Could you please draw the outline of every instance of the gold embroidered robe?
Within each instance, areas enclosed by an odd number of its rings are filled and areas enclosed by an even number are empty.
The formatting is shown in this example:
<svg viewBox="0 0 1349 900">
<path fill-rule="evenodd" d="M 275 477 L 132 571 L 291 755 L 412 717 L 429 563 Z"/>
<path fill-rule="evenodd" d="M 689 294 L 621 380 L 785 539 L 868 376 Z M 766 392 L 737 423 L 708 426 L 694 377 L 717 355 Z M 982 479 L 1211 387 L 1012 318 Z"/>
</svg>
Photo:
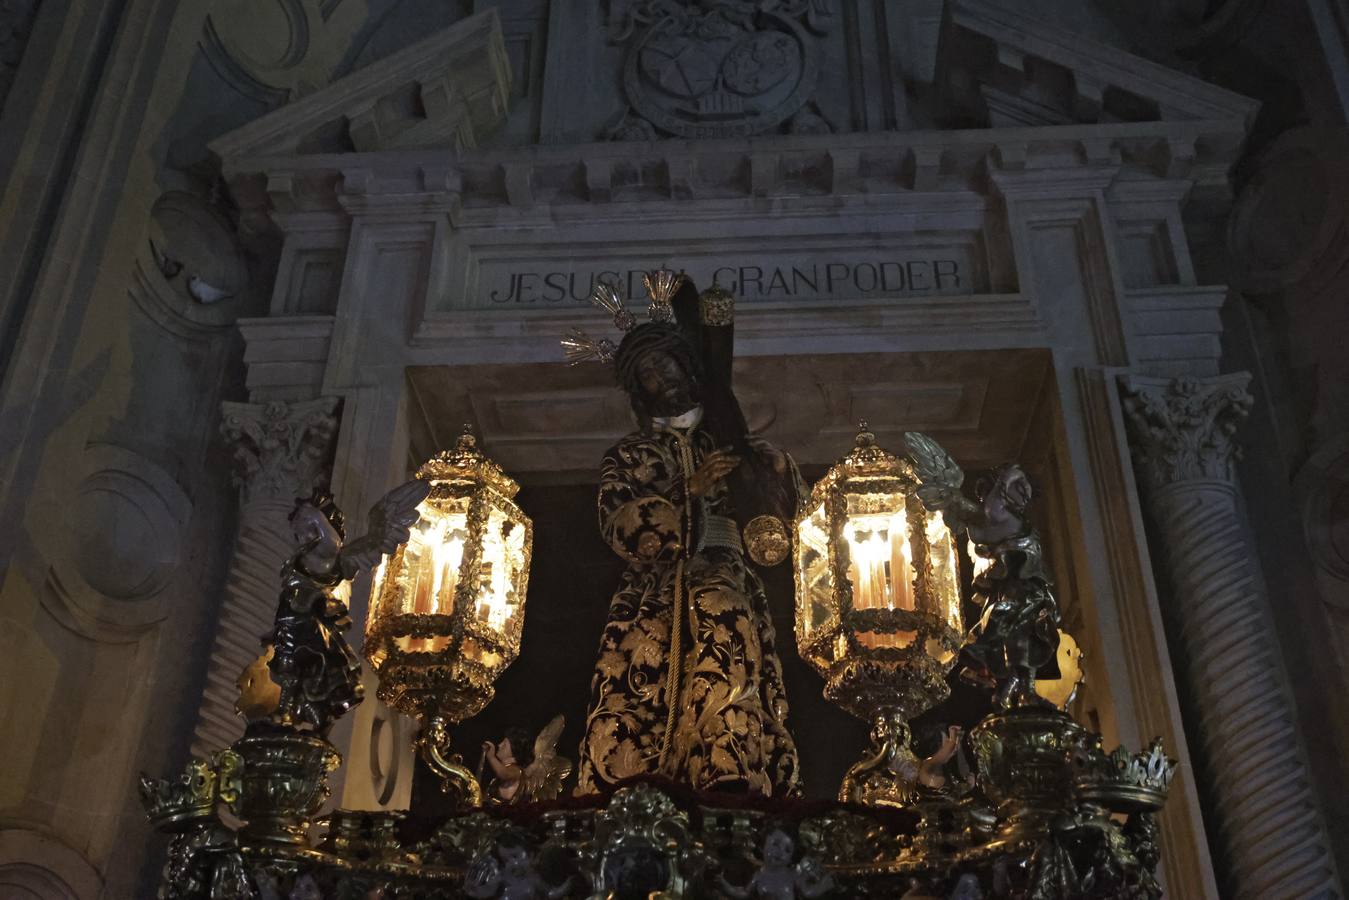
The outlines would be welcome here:
<svg viewBox="0 0 1349 900">
<path fill-rule="evenodd" d="M 608 452 L 603 460 L 598 505 L 602 535 L 629 564 L 611 604 L 594 678 L 579 771 L 578 794 L 589 793 L 621 779 L 642 774 L 664 774 L 702 790 L 748 790 L 771 797 L 798 793 L 798 762 L 794 743 L 785 725 L 788 708 L 764 586 L 745 558 L 732 515 L 731 498 L 724 481 L 702 498 L 687 498 L 683 483 L 714 448 L 712 439 L 696 425 L 682 429 L 658 420 L 651 434 L 631 434 Z M 676 642 L 678 702 L 672 712 L 668 704 L 672 637 Z M 683 610 L 681 631 L 672 631 L 676 609 Z"/>
</svg>

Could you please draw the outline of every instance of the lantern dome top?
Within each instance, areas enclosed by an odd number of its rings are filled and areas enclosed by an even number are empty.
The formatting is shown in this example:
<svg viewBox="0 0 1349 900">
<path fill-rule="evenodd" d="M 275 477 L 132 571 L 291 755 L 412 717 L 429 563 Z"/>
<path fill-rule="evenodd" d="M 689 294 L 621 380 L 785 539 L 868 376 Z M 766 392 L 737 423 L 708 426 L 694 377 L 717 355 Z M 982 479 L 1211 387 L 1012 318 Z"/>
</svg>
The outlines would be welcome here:
<svg viewBox="0 0 1349 900">
<path fill-rule="evenodd" d="M 455 449 L 441 451 L 422 465 L 416 474 L 417 478 L 434 482 L 467 483 L 485 484 L 507 499 L 511 499 L 518 493 L 519 485 L 496 462 L 485 456 L 477 446 L 477 442 L 470 425 L 465 425 Z"/>
<path fill-rule="evenodd" d="M 812 499 L 819 500 L 831 489 L 854 478 L 898 478 L 912 485 L 917 485 L 917 480 L 909 460 L 878 445 L 876 439 L 867 422 L 859 421 L 859 429 L 852 451 L 834 464 L 812 491 Z"/>
</svg>

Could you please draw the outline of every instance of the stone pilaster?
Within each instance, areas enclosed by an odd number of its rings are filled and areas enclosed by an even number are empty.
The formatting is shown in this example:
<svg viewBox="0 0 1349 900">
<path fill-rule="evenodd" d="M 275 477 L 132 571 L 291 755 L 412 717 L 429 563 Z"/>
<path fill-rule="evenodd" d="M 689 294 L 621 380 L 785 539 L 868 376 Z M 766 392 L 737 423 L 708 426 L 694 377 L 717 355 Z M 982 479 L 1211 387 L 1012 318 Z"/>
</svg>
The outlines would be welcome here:
<svg viewBox="0 0 1349 900">
<path fill-rule="evenodd" d="M 239 673 L 260 653 L 260 639 L 271 629 L 279 588 L 279 571 L 292 541 L 287 518 L 297 497 L 307 495 L 327 482 L 331 444 L 337 428 L 336 398 L 326 397 L 301 402 L 223 403 L 222 433 L 234 447 L 241 501 L 238 532 L 212 651 L 192 749 L 193 754 L 203 755 L 233 743 L 243 732 L 243 722 L 234 711 Z"/>
<path fill-rule="evenodd" d="M 1248 524 L 1238 494 L 1233 463 L 1240 452 L 1233 436 L 1254 401 L 1245 388 L 1250 377 L 1245 373 L 1205 379 L 1125 378 L 1124 403 L 1139 486 L 1154 529 L 1153 537 L 1169 589 L 1168 623 L 1172 649 L 1196 717 L 1198 743 L 1231 895 L 1242 900 L 1340 897 L 1324 821 L 1311 792 L 1311 779 L 1294 721 L 1295 713 L 1265 607 L 1267 600 Z"/>
</svg>

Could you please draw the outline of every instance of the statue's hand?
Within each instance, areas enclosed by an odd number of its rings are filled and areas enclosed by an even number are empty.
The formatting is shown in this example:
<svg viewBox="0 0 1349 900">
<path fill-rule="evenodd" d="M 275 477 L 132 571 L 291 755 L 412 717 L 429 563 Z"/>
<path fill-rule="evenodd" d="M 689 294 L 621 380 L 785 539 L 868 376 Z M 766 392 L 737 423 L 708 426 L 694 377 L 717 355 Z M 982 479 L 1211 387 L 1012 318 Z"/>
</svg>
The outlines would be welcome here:
<svg viewBox="0 0 1349 900">
<path fill-rule="evenodd" d="M 741 460 L 728 449 L 723 448 L 715 451 L 707 456 L 690 478 L 688 484 L 688 491 L 691 497 L 700 497 L 706 495 L 715 485 L 738 467 Z"/>
</svg>

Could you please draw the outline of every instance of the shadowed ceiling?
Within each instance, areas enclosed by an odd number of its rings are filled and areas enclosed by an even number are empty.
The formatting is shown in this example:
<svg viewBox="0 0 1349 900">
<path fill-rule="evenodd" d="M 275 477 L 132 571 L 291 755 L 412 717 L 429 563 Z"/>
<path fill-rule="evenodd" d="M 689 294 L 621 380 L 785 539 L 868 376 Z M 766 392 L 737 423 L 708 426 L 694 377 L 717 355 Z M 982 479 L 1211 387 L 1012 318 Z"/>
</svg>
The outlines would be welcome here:
<svg viewBox="0 0 1349 900">
<path fill-rule="evenodd" d="M 768 356 L 739 359 L 735 366 L 735 389 L 752 427 L 792 453 L 802 467 L 827 466 L 848 450 L 860 419 L 867 420 L 883 446 L 899 449 L 903 430 L 932 433 L 967 468 L 990 466 L 1020 456 L 1033 415 L 1051 382 L 1049 354 L 1035 349 L 973 352 Z M 633 427 L 633 416 L 607 367 L 596 365 L 569 367 L 561 363 L 417 367 L 408 369 L 412 403 L 412 451 L 414 464 L 453 444 L 464 424 L 472 424 L 488 454 L 524 483 L 590 483 L 603 452 Z"/>
</svg>

